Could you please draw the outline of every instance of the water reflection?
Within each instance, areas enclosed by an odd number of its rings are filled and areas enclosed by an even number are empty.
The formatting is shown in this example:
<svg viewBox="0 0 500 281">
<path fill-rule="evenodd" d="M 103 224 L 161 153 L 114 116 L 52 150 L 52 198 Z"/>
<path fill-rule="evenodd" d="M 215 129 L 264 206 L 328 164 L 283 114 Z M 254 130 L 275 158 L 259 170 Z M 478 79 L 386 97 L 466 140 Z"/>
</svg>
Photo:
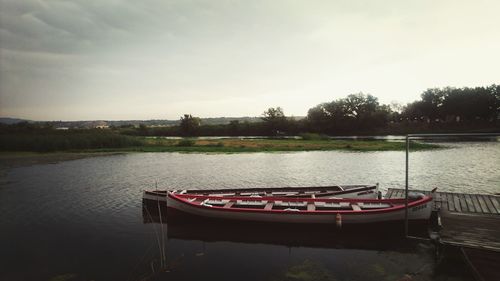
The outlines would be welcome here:
<svg viewBox="0 0 500 281">
<path fill-rule="evenodd" d="M 143 222 L 156 228 L 159 234 L 160 220 L 165 228 L 167 259 L 166 271 L 148 275 L 147 280 L 165 280 L 169 278 L 177 280 L 235 280 L 330 280 L 353 280 L 357 281 L 372 280 L 404 280 L 405 276 L 412 278 L 407 280 L 472 280 L 471 276 L 463 269 L 456 270 L 457 263 L 450 265 L 436 264 L 435 249 L 432 244 L 403 238 L 402 224 L 393 224 L 344 228 L 340 230 L 330 226 L 268 224 L 243 222 L 234 222 L 200 219 L 171 211 L 153 204 L 143 206 Z M 414 233 L 424 234 L 426 229 L 422 227 Z M 159 242 L 163 237 L 157 237 Z"/>
<path fill-rule="evenodd" d="M 372 184 L 379 182 L 382 189 L 404 187 L 404 151 L 362 153 L 330 151 L 316 152 L 229 154 L 139 153 L 87 159 L 12 169 L 7 174 L 5 184 L 0 186 L 0 280 L 50 280 L 55 277 L 74 278 L 69 280 L 138 280 L 151 272 L 151 263 L 157 265 L 159 254 L 156 235 L 160 229 L 158 223 L 148 223 L 142 212 L 142 189 L 152 189 L 156 180 L 161 188 L 208 188 L 301 186 L 343 184 Z M 168 221 L 164 226 L 168 263 L 172 269 L 164 279 L 177 280 L 287 280 L 282 276 L 297 277 L 313 273 L 337 280 L 398 280 L 407 273 L 424 272 L 413 276 L 415 280 L 469 280 L 459 259 L 446 266 L 434 260 L 433 245 L 415 242 L 409 244 L 401 243 L 400 236 L 389 233 L 376 233 L 376 228 L 339 233 L 330 229 L 317 231 L 304 227 L 285 228 L 273 227 L 272 231 L 260 228 L 217 226 L 213 224 L 179 225 Z M 410 155 L 410 183 L 413 188 L 428 189 L 437 185 L 441 191 L 467 191 L 475 193 L 500 193 L 500 156 L 498 143 L 463 143 L 449 145 L 451 149 L 415 152 Z"/>
<path fill-rule="evenodd" d="M 187 240 L 197 240 L 207 242 L 227 242 L 268 244 L 292 247 L 346 248 L 352 249 L 383 250 L 396 249 L 403 250 L 409 245 L 404 237 L 404 226 L 402 222 L 396 222 L 379 224 L 348 225 L 338 228 L 334 225 L 320 225 L 284 224 L 232 221 L 201 218 L 158 205 L 143 203 L 143 220 L 145 224 L 154 223 L 167 225 L 166 234 L 168 238 Z M 411 228 L 411 235 L 427 238 L 428 224 L 418 224 L 412 223 Z"/>
</svg>

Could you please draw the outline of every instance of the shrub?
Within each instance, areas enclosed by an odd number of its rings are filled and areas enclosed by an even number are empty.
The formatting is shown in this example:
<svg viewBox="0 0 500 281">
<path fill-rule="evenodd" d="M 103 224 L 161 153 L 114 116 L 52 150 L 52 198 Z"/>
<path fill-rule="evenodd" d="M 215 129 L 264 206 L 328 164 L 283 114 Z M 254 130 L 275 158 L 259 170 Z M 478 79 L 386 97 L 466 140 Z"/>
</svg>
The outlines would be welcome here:
<svg viewBox="0 0 500 281">
<path fill-rule="evenodd" d="M 180 140 L 177 144 L 177 146 L 182 147 L 187 147 L 194 146 L 195 142 L 194 140 L 190 139 L 184 139 Z"/>
<path fill-rule="evenodd" d="M 328 136 L 323 134 L 309 133 L 304 133 L 299 135 L 304 140 L 329 140 L 329 138 Z"/>
</svg>

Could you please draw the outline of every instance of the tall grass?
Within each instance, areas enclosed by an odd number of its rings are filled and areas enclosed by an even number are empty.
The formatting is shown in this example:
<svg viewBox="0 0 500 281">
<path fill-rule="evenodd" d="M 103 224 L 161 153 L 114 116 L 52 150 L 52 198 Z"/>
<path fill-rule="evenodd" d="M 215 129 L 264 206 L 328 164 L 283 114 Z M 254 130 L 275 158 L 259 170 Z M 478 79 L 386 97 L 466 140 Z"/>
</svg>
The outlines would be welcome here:
<svg viewBox="0 0 500 281">
<path fill-rule="evenodd" d="M 143 145 L 142 141 L 137 138 L 117 134 L 112 132 L 96 130 L 86 130 L 59 132 L 59 131 L 20 132 L 4 134 L 0 134 L 0 150 L 5 151 L 24 151 L 45 152 L 60 151 L 109 148 L 120 148 L 138 146 Z"/>
</svg>

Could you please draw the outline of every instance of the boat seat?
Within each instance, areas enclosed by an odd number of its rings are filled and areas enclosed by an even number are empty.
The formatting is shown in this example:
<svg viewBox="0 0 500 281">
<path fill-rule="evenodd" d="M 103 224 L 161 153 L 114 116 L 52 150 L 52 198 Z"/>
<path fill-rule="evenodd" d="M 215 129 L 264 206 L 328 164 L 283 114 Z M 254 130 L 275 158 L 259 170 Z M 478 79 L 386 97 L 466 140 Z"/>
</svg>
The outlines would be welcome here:
<svg viewBox="0 0 500 281">
<path fill-rule="evenodd" d="M 363 209 L 375 209 L 386 208 L 391 207 L 391 205 L 386 203 L 358 203 L 359 206 Z"/>
<path fill-rule="evenodd" d="M 359 205 L 355 204 L 351 204 L 351 208 L 355 211 L 361 211 L 362 210 Z"/>
<path fill-rule="evenodd" d="M 280 196 L 285 195 L 296 195 L 299 193 L 294 191 L 293 191 L 291 192 L 271 192 L 272 195 L 276 195 Z"/>
<path fill-rule="evenodd" d="M 244 196 L 252 196 L 259 195 L 259 193 L 257 192 L 244 192 L 239 195 Z"/>
<path fill-rule="evenodd" d="M 267 201 L 263 201 L 259 200 L 258 201 L 252 200 L 237 200 L 236 203 L 237 205 L 252 206 L 263 206 L 267 204 Z"/>
<path fill-rule="evenodd" d="M 333 202 L 316 202 L 314 203 L 316 207 L 325 208 L 339 208 L 337 209 L 346 208 L 350 208 L 350 204 L 347 202 L 341 202 L 337 203 Z"/>
<path fill-rule="evenodd" d="M 236 194 L 234 193 L 221 193 L 217 194 L 211 194 L 211 196 L 218 197 L 230 196 L 234 196 Z"/>
<path fill-rule="evenodd" d="M 290 201 L 292 202 L 287 201 L 283 202 L 284 201 L 276 201 L 275 204 L 276 206 L 283 207 L 305 207 L 307 206 L 307 202 L 296 202 Z"/>
<path fill-rule="evenodd" d="M 224 205 L 231 200 L 214 199 L 212 199 L 208 201 L 205 203 L 216 205 Z"/>
</svg>

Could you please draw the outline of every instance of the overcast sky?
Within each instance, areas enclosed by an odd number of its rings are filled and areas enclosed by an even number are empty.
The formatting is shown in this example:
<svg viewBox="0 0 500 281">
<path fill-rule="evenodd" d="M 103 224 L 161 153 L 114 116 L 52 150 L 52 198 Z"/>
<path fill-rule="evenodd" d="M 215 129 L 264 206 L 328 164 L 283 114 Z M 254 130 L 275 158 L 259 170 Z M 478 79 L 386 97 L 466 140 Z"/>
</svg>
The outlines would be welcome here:
<svg viewBox="0 0 500 281">
<path fill-rule="evenodd" d="M 500 83 L 500 1 L 421 0 L 415 1 L 388 0 L 304 1 L 250 0 L 246 1 L 88 0 L 75 1 L 39 0 L 0 0 L 0 116 L 42 120 L 145 119 L 178 119 L 183 112 L 202 117 L 237 116 L 258 116 L 269 107 L 281 106 L 287 115 L 304 116 L 312 106 L 358 92 L 371 93 L 384 103 L 414 101 L 427 88 L 449 86 L 482 86 Z"/>
</svg>

